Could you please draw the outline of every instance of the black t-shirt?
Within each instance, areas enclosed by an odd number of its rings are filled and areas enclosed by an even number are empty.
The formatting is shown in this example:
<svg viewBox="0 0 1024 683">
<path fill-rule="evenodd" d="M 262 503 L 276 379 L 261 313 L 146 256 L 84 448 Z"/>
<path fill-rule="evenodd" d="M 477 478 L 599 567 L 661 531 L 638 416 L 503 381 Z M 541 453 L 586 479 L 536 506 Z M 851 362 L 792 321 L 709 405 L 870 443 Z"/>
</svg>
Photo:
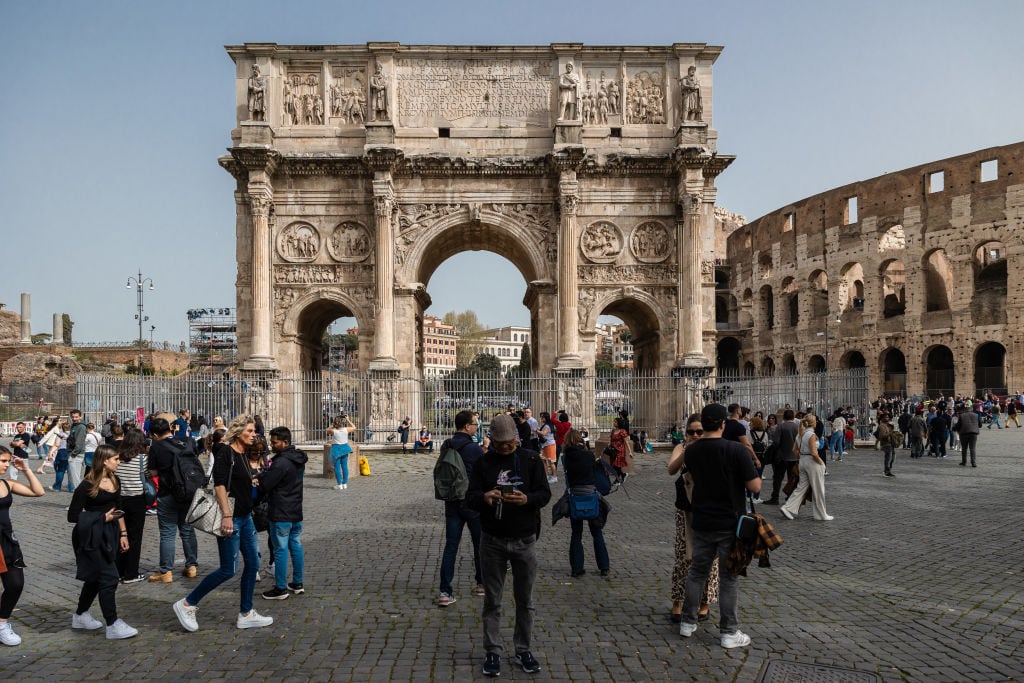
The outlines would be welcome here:
<svg viewBox="0 0 1024 683">
<path fill-rule="evenodd" d="M 739 443 L 740 437 L 744 437 L 747 435 L 746 428 L 737 420 L 731 418 L 726 420 L 722 436 L 723 439 Z"/>
<path fill-rule="evenodd" d="M 253 506 L 253 493 L 252 476 L 256 473 L 248 467 L 248 460 L 244 455 L 236 453 L 229 445 L 221 443 L 214 448 L 214 465 L 212 473 L 213 486 L 224 486 L 229 497 L 234 498 L 233 517 L 243 517 L 251 513 Z"/>
<path fill-rule="evenodd" d="M 595 462 L 594 452 L 578 446 L 571 446 L 564 449 L 563 458 L 567 481 L 568 485 L 575 487 L 580 486 L 595 486 L 594 466 Z"/>
<path fill-rule="evenodd" d="M 692 529 L 704 531 L 721 531 L 735 529 L 738 516 L 745 511 L 746 482 L 759 477 L 747 450 L 743 445 L 720 438 L 705 438 L 688 445 L 685 450 L 684 462 L 694 481 L 693 495 L 691 499 L 693 518 Z"/>
<path fill-rule="evenodd" d="M 171 438 L 153 439 L 150 447 L 147 466 L 149 470 L 157 470 L 159 479 L 158 484 L 161 497 L 167 495 L 173 488 L 173 473 L 174 459 L 177 453 L 187 449 L 186 445 L 181 442 Z"/>
<path fill-rule="evenodd" d="M 28 459 L 29 455 L 26 449 L 31 442 L 31 432 L 25 431 L 24 433 L 15 435 L 12 439 L 11 446 L 14 456 L 24 459 Z"/>
</svg>

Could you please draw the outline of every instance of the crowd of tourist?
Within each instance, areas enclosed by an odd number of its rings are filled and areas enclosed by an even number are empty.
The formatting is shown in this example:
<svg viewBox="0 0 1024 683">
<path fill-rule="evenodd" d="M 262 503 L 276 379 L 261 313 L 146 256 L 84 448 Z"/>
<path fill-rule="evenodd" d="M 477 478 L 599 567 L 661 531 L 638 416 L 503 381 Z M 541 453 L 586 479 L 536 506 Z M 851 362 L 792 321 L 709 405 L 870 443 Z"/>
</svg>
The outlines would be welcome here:
<svg viewBox="0 0 1024 683">
<path fill-rule="evenodd" d="M 141 425 L 112 416 L 98 429 L 74 409 L 66 421 L 40 417 L 31 428 L 20 422 L 10 448 L 0 448 L 0 502 L 0 579 L 0 642 L 11 647 L 22 643 L 9 619 L 25 587 L 25 560 L 9 515 L 14 496 L 37 497 L 46 493 L 37 475 L 50 465 L 56 477 L 50 489 L 59 492 L 66 477 L 73 495 L 67 512 L 81 593 L 70 620 L 72 629 L 105 630 L 108 640 L 131 638 L 139 632 L 118 616 L 116 595 L 119 585 L 137 583 L 174 584 L 175 539 L 180 537 L 184 557 L 183 578 L 198 578 L 198 544 L 191 509 L 209 477 L 214 524 L 198 527 L 217 536 L 218 566 L 170 606 L 184 630 L 199 630 L 198 609 L 205 597 L 237 574 L 242 557 L 237 629 L 266 627 L 274 620 L 253 608 L 261 560 L 259 533 L 267 532 L 274 585 L 261 596 L 276 601 L 304 593 L 302 533 L 303 479 L 307 456 L 292 445 L 291 432 L 284 426 L 266 432 L 259 417 L 238 416 L 227 425 L 219 417 L 209 422 L 186 411 L 151 415 Z M 883 477 L 894 477 L 895 451 L 909 449 L 911 458 L 946 458 L 947 448 L 961 451 L 961 466 L 977 466 L 975 447 L 980 429 L 1016 425 L 1024 397 L 946 398 L 935 400 L 879 399 L 861 416 L 846 406 L 822 416 L 788 407 L 766 414 L 738 405 L 709 404 L 670 432 L 674 447 L 668 461 L 668 474 L 676 478 L 675 562 L 671 575 L 669 616 L 684 637 L 692 636 L 717 602 L 722 647 L 745 647 L 752 640 L 738 628 L 738 568 L 781 542 L 756 505 L 779 505 L 780 519 L 795 520 L 807 502 L 814 521 L 833 521 L 827 505 L 826 477 L 829 463 L 840 463 L 855 446 L 854 428 L 865 421 L 881 457 Z M 566 487 L 553 508 L 553 521 L 568 517 L 571 531 L 567 556 L 571 578 L 585 576 L 583 522 L 587 522 L 598 572 L 607 576 L 612 562 L 604 533 L 611 509 L 604 497 L 630 477 L 634 455 L 650 451 L 644 430 L 631 430 L 626 410 L 616 416 L 604 450 L 591 451 L 587 430 L 574 428 L 565 409 L 539 412 L 511 407 L 492 416 L 489 431 L 481 435 L 479 413 L 465 409 L 454 416 L 453 435 L 439 443 L 439 463 L 454 450 L 463 467 L 461 495 L 444 501 L 445 543 L 440 570 L 438 607 L 455 604 L 455 563 L 464 528 L 468 528 L 474 551 L 474 594 L 483 598 L 484 675 L 499 676 L 503 647 L 500 630 L 503 587 L 510 570 L 515 604 L 514 658 L 526 673 L 541 670 L 532 652 L 533 587 L 537 574 L 536 544 L 541 528 L 540 510 L 549 504 L 561 465 Z M 338 490 L 347 489 L 352 419 L 340 414 L 326 432 Z M 147 518 L 154 510 L 159 532 L 159 563 L 148 577 L 140 571 L 140 550 Z M 416 444 L 433 452 L 434 437 L 424 426 Z M 771 469 L 772 492 L 762 500 L 762 475 Z M 408 418 L 396 429 L 404 449 L 411 428 Z M 103 620 L 94 618 L 89 610 L 98 597 Z M 753 521 L 749 537 L 742 532 L 745 517 Z M 27 464 L 34 454 L 42 462 L 36 471 Z"/>
</svg>

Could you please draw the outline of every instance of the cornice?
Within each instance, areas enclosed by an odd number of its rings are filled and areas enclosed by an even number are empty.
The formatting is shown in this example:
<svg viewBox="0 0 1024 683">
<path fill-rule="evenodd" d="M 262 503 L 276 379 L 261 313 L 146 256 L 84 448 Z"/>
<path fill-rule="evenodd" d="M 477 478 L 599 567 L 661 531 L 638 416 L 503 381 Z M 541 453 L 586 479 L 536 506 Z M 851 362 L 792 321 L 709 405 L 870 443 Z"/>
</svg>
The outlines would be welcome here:
<svg viewBox="0 0 1024 683">
<path fill-rule="evenodd" d="M 714 179 L 730 166 L 736 159 L 736 155 L 722 155 L 714 154 L 704 167 L 704 177 Z"/>
<path fill-rule="evenodd" d="M 274 173 L 281 159 L 281 154 L 273 149 L 262 147 L 234 147 L 229 149 L 232 156 L 239 165 L 248 172 L 263 171 L 270 175 Z"/>
<path fill-rule="evenodd" d="M 548 175 L 549 169 L 546 157 L 496 157 L 476 158 L 454 157 L 431 155 L 419 155 L 405 158 L 396 166 L 394 173 L 397 177 L 492 177 L 496 176 L 515 177 L 542 177 Z"/>
<path fill-rule="evenodd" d="M 671 175 L 673 171 L 673 159 L 666 155 L 637 155 L 611 154 L 600 160 L 592 155 L 588 156 L 582 163 L 579 169 L 580 176 L 611 176 L 615 177 L 628 176 L 662 176 Z"/>
<path fill-rule="evenodd" d="M 302 155 L 290 155 L 283 157 L 280 168 L 282 174 L 290 176 L 319 176 L 360 177 L 370 175 L 361 156 L 353 155 L 329 154 L 306 154 Z"/>
</svg>

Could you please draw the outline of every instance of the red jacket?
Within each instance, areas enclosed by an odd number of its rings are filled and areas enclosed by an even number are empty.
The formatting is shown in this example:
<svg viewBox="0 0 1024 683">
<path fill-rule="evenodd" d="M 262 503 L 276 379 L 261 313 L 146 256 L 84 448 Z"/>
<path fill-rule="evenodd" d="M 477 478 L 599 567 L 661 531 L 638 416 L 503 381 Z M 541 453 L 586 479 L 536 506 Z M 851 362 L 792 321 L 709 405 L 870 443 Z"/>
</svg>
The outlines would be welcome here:
<svg viewBox="0 0 1024 683">
<path fill-rule="evenodd" d="M 572 427 L 571 422 L 568 421 L 562 422 L 558 420 L 557 415 L 552 415 L 551 419 L 555 429 L 555 441 L 556 445 L 561 446 L 563 445 L 565 436 Z"/>
</svg>

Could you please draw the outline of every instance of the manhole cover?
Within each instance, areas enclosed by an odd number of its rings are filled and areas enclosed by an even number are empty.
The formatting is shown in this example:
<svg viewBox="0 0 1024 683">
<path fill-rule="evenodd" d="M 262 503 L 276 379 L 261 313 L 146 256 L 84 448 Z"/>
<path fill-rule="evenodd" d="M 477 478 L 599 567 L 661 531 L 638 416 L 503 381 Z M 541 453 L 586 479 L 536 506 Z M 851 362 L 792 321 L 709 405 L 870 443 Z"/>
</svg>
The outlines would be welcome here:
<svg viewBox="0 0 1024 683">
<path fill-rule="evenodd" d="M 759 683 L 880 683 L 880 677 L 873 673 L 820 665 L 770 660 L 761 677 L 758 679 Z"/>
</svg>

